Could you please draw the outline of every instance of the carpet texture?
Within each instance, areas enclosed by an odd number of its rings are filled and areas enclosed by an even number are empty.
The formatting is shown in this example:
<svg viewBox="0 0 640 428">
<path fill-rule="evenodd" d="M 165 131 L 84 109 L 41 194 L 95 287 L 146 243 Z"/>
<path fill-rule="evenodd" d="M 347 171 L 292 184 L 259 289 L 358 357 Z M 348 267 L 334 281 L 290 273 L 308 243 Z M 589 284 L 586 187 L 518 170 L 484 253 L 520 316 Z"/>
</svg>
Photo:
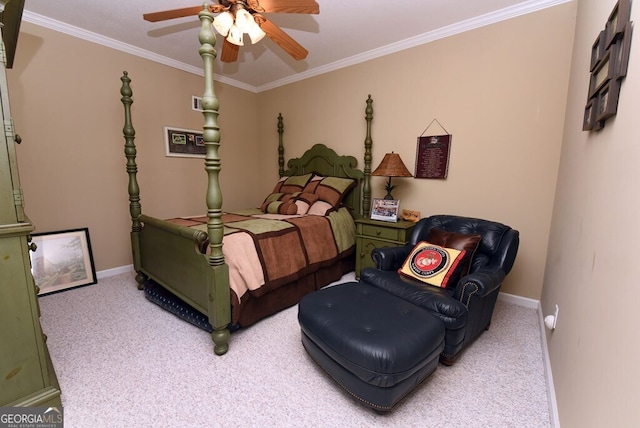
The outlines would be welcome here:
<svg viewBox="0 0 640 428">
<path fill-rule="evenodd" d="M 301 345 L 296 305 L 230 336 L 230 350 L 225 356 L 215 356 L 210 335 L 146 300 L 142 291 L 137 290 L 133 274 L 126 273 L 99 280 L 98 284 L 40 297 L 41 322 L 61 387 L 66 428 L 129 427 L 431 427 L 454 426 L 477 427 L 550 427 L 550 418 L 537 311 L 498 300 L 490 329 L 465 351 L 453 367 L 440 366 L 432 375 L 389 413 L 379 414 L 353 400 L 310 359 Z M 351 273 L 341 281 L 354 280 Z"/>
</svg>

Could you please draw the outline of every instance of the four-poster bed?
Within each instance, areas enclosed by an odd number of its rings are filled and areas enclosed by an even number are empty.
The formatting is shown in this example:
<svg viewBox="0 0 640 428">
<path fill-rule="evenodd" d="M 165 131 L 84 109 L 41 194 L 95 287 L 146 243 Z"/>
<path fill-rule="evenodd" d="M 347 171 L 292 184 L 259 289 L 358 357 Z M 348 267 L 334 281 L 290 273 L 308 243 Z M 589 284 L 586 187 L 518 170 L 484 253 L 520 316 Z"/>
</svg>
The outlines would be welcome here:
<svg viewBox="0 0 640 428">
<path fill-rule="evenodd" d="M 203 59 L 205 84 L 202 102 L 204 119 L 203 136 L 206 152 L 204 164 L 208 179 L 206 198 L 207 212 L 204 217 L 163 220 L 142 214 L 137 176 L 135 133 L 131 117 L 132 91 L 127 71 L 123 73 L 121 92 L 125 115 L 124 135 L 127 164 L 129 204 L 132 223 L 131 240 L 134 267 L 139 288 L 168 290 L 166 295 L 178 297 L 170 305 L 185 305 L 204 318 L 213 340 L 215 354 L 222 355 L 228 350 L 229 327 L 244 327 L 278 311 L 297 303 L 302 296 L 325 286 L 354 269 L 355 237 L 354 217 L 368 214 L 370 195 L 372 98 L 366 100 L 366 137 L 364 143 L 364 170 L 358 170 L 356 157 L 338 155 L 335 151 L 321 144 L 316 144 L 299 158 L 289 160 L 285 171 L 283 136 L 284 127 L 282 116 L 278 117 L 278 164 L 280 180 L 260 208 L 227 213 L 222 211 L 222 196 L 218 176 L 221 169 L 221 160 L 219 156 L 220 134 L 217 119 L 219 105 L 214 91 L 213 64 L 216 54 L 211 12 L 205 7 L 200 13 L 199 52 Z M 247 273 L 246 266 L 253 269 Z"/>
</svg>

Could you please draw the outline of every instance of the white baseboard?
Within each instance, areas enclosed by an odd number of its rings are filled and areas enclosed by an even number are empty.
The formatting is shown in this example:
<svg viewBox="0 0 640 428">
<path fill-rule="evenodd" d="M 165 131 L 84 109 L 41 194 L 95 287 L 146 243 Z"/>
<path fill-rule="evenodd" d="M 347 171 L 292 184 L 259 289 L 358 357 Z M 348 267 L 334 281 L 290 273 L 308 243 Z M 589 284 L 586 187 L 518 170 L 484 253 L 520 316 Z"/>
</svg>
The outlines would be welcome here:
<svg viewBox="0 0 640 428">
<path fill-rule="evenodd" d="M 100 271 L 99 270 L 96 274 L 98 280 L 104 278 L 110 277 L 116 275 L 129 272 L 134 272 L 133 265 L 131 264 L 132 265 L 128 265 L 114 268 Z"/>
<path fill-rule="evenodd" d="M 539 322 L 543 356 L 549 405 L 550 421 L 552 428 L 560 428 L 555 391 L 548 350 L 547 339 L 544 322 L 544 316 L 540 302 L 541 301 L 501 292 L 497 298 L 506 302 L 533 309 L 536 309 L 539 317 Z"/>
<path fill-rule="evenodd" d="M 523 297 L 511 294 L 500 292 L 497 298 L 506 302 L 533 309 L 539 309 L 540 304 L 538 300 Z"/>
<path fill-rule="evenodd" d="M 552 428 L 560 428 L 559 416 L 558 411 L 552 372 L 548 349 L 547 338 L 544 321 L 544 316 L 540 302 L 539 302 L 537 307 L 539 316 L 539 321 L 543 355 L 546 378 L 547 390 L 549 404 L 550 420 Z"/>
</svg>

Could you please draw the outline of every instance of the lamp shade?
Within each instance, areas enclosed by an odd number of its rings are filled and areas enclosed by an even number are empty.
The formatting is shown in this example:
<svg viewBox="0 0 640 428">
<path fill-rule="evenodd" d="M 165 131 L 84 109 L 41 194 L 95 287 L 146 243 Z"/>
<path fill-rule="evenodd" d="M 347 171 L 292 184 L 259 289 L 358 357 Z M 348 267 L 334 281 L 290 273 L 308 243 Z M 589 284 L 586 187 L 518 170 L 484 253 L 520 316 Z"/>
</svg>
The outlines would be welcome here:
<svg viewBox="0 0 640 428">
<path fill-rule="evenodd" d="M 249 32 L 248 33 L 251 40 L 252 44 L 254 44 L 258 42 L 263 38 L 264 38 L 266 34 L 256 22 L 254 21 L 252 26 Z"/>
<path fill-rule="evenodd" d="M 229 12 L 226 11 L 221 13 L 215 18 L 213 22 L 213 26 L 219 34 L 220 34 L 225 38 L 228 34 L 230 29 L 234 23 L 234 19 L 233 15 Z"/>
<path fill-rule="evenodd" d="M 376 176 L 397 177 L 411 177 L 413 176 L 406 167 L 398 154 L 392 152 L 385 155 L 382 161 L 379 165 L 370 175 Z"/>
<path fill-rule="evenodd" d="M 240 46 L 244 46 L 243 39 L 243 32 L 234 24 L 230 27 L 229 33 L 227 39 L 230 43 Z"/>
<path fill-rule="evenodd" d="M 254 20 L 250 13 L 243 9 L 237 9 L 235 16 L 235 25 L 239 28 L 242 33 L 248 33 Z"/>
</svg>

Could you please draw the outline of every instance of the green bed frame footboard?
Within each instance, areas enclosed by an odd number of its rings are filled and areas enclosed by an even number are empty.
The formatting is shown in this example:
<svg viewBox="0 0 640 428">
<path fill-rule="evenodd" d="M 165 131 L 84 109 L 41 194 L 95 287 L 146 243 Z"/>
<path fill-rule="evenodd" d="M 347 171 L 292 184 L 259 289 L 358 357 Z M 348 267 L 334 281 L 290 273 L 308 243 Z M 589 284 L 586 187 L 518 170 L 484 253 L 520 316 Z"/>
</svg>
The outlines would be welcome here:
<svg viewBox="0 0 640 428">
<path fill-rule="evenodd" d="M 142 289 L 145 282 L 150 279 L 158 283 L 182 300 L 207 316 L 213 329 L 211 334 L 216 355 L 227 353 L 231 318 L 231 298 L 229 284 L 229 270 L 222 251 L 222 242 L 224 231 L 222 219 L 222 195 L 219 182 L 221 163 L 218 151 L 220 144 L 220 134 L 217 120 L 219 104 L 214 91 L 213 66 L 216 55 L 215 46 L 216 39 L 212 26 L 213 17 L 205 4 L 199 16 L 202 25 L 198 34 L 204 69 L 204 93 L 202 99 L 204 121 L 203 137 L 206 150 L 205 159 L 205 168 L 208 178 L 206 198 L 207 210 L 207 232 L 179 225 L 142 214 L 137 176 L 135 133 L 131 117 L 132 94 L 131 81 L 126 70 L 121 78 L 121 98 L 124 108 L 125 123 L 123 130 L 125 142 L 126 169 L 129 176 L 128 189 L 131 220 L 131 247 L 138 288 Z M 288 175 L 308 169 L 322 169 L 319 165 L 328 164 L 328 174 L 354 178 L 360 181 L 357 191 L 350 195 L 349 204 L 355 216 L 368 215 L 370 204 L 371 141 L 372 100 L 369 94 L 365 115 L 367 126 L 364 148 L 364 172 L 356 169 L 357 160 L 350 156 L 339 156 L 332 150 L 319 145 L 298 160 L 290 160 L 286 172 L 284 168 L 283 126 L 281 114 L 278 119 L 279 145 L 279 176 Z M 199 249 L 208 238 L 210 242 L 206 256 Z M 330 161 L 324 161 L 328 156 Z"/>
<path fill-rule="evenodd" d="M 128 187 L 132 224 L 131 239 L 134 267 L 139 288 L 143 288 L 144 281 L 152 279 L 200 311 L 206 313 L 213 328 L 212 336 L 215 354 L 221 355 L 227 352 L 229 333 L 228 326 L 231 320 L 231 312 L 228 268 L 222 250 L 223 227 L 222 216 L 222 197 L 219 181 L 221 163 L 218 151 L 220 144 L 220 133 L 217 121 L 219 104 L 214 89 L 213 66 L 216 55 L 215 47 L 216 39 L 212 26 L 213 17 L 205 3 L 199 15 L 201 26 L 198 35 L 204 71 L 204 91 L 202 99 L 204 121 L 203 136 L 206 151 L 205 164 L 208 180 L 206 199 L 207 207 L 207 234 L 169 223 L 141 214 L 140 194 L 137 179 L 136 150 L 134 142 L 135 132 L 131 118 L 132 91 L 130 86 L 131 80 L 125 70 L 122 77 L 121 98 L 125 112 L 125 124 L 123 129 L 129 179 Z M 208 236 L 210 238 L 208 256 L 197 253 L 198 244 Z"/>
</svg>

